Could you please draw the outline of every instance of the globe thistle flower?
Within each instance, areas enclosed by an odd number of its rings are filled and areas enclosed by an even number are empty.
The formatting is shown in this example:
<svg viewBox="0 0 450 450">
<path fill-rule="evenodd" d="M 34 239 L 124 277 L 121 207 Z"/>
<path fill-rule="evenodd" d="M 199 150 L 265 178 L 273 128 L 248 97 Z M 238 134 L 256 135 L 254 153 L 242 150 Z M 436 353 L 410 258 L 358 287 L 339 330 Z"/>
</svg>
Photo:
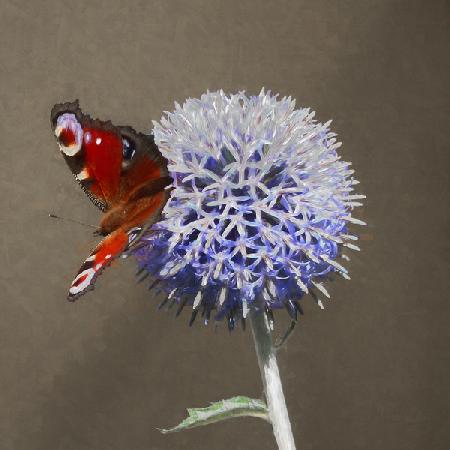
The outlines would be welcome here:
<svg viewBox="0 0 450 450">
<path fill-rule="evenodd" d="M 174 112 L 166 112 L 160 122 L 153 122 L 155 141 L 163 155 L 168 159 L 174 188 L 163 212 L 162 220 L 147 233 L 133 252 L 141 269 L 152 275 L 172 303 L 178 303 L 180 311 L 186 304 L 193 307 L 192 323 L 199 309 L 207 322 L 215 309 L 215 319 L 227 318 L 231 330 L 237 318 L 245 318 L 250 309 L 265 310 L 270 319 L 273 309 L 285 307 L 294 320 L 301 309 L 297 301 L 309 292 L 323 309 L 319 295 L 330 296 L 322 282 L 333 272 L 349 279 L 348 271 L 341 262 L 344 248 L 359 250 L 354 242 L 358 238 L 347 231 L 349 224 L 365 224 L 352 216 L 352 211 L 364 196 L 352 193 L 356 183 L 349 163 L 341 161 L 336 151 L 341 145 L 329 128 L 330 122 L 323 124 L 314 120 L 314 112 L 305 108 L 295 109 L 295 101 L 288 97 L 281 98 L 263 90 L 256 96 L 247 96 L 244 92 L 228 95 L 222 91 L 208 92 L 197 99 L 189 99 L 181 106 L 177 103 Z"/>
</svg>

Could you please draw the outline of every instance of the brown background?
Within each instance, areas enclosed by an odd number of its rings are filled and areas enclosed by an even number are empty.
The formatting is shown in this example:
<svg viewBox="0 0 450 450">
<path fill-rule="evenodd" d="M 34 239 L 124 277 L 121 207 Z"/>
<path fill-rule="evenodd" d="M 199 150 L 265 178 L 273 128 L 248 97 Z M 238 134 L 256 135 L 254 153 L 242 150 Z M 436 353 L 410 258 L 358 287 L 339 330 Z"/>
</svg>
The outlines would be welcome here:
<svg viewBox="0 0 450 450">
<path fill-rule="evenodd" d="M 74 305 L 64 301 L 68 286 L 94 241 L 88 228 L 47 218 L 49 212 L 95 224 L 100 216 L 78 188 L 58 152 L 49 127 L 49 110 L 54 103 L 79 98 L 84 109 L 92 115 L 145 130 L 177 101 L 219 88 L 257 93 L 262 86 L 297 99 L 299 105 L 313 107 L 322 121 L 333 118 L 333 127 L 343 141 L 342 156 L 353 163 L 368 201 L 358 215 L 370 224 L 363 232 L 362 252 L 353 256 L 350 266 L 352 281 L 330 285 L 333 297 L 324 313 L 306 298 L 303 322 L 279 358 L 297 445 L 303 450 L 346 449 L 388 450 L 443 449 L 449 446 L 448 249 L 448 71 L 446 18 L 449 8 L 443 1 L 191 1 L 53 1 L 41 2 L 5 0 L 0 1 L 1 170 L 0 449 L 29 450 L 275 449 L 270 426 L 256 419 L 241 419 L 164 437 L 155 428 L 173 425 L 182 419 L 187 408 L 237 394 L 260 396 L 261 386 L 250 331 L 230 334 L 222 327 L 187 326 L 188 312 L 178 319 L 155 308 L 159 299 L 134 282 L 134 261 L 127 261 L 103 274 L 95 291 Z M 277 332 L 287 323 L 281 311 Z"/>
</svg>

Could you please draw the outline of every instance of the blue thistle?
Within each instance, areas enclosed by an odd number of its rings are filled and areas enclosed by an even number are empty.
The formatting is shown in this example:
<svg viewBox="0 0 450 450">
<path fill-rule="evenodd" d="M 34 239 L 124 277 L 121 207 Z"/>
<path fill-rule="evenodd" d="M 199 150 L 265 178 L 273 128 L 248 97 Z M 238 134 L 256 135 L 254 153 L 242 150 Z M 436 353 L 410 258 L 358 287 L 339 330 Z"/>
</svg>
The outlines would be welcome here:
<svg viewBox="0 0 450 450">
<path fill-rule="evenodd" d="M 352 242 L 358 238 L 348 233 L 348 223 L 365 224 L 350 214 L 364 196 L 351 194 L 356 183 L 349 163 L 342 162 L 336 151 L 341 144 L 336 141 L 336 135 L 329 130 L 329 122 L 322 124 L 314 120 L 314 113 L 307 109 L 295 109 L 295 101 L 289 97 L 280 99 L 262 90 L 258 96 L 247 97 L 244 92 L 229 96 L 222 91 L 203 94 L 200 99 L 190 99 L 154 124 L 155 141 L 163 155 L 169 160 L 169 171 L 174 180 L 174 189 L 164 210 L 162 220 L 144 237 L 140 246 L 133 252 L 141 269 L 146 270 L 167 294 L 167 300 L 179 304 L 179 312 L 186 304 L 193 307 L 192 323 L 199 309 L 207 322 L 214 309 L 216 320 L 227 316 L 229 328 L 233 328 L 236 318 L 245 318 L 250 308 L 264 309 L 270 318 L 272 309 L 284 307 L 294 319 L 300 307 L 297 300 L 310 292 L 323 309 L 323 304 L 317 294 L 329 295 L 322 282 L 332 271 L 349 280 L 348 272 L 338 260 L 345 257 L 342 248 L 359 249 Z"/>
</svg>

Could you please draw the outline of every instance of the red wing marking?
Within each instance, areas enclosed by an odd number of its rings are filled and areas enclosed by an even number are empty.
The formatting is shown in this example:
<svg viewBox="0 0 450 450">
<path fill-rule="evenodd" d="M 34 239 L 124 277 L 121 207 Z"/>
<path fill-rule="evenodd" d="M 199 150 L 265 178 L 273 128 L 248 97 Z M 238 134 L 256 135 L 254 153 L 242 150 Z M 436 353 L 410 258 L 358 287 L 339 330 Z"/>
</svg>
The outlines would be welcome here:
<svg viewBox="0 0 450 450">
<path fill-rule="evenodd" d="M 66 128 L 60 131 L 62 132 L 59 135 L 58 139 L 61 144 L 65 147 L 69 147 L 75 145 L 76 143 L 76 136 L 74 132 L 70 128 Z"/>
<path fill-rule="evenodd" d="M 83 147 L 85 154 L 85 166 L 89 171 L 94 181 L 91 188 L 95 195 L 104 197 L 109 205 L 118 199 L 120 185 L 119 183 L 122 159 L 122 141 L 118 135 L 110 131 L 86 127 L 84 130 Z"/>
</svg>

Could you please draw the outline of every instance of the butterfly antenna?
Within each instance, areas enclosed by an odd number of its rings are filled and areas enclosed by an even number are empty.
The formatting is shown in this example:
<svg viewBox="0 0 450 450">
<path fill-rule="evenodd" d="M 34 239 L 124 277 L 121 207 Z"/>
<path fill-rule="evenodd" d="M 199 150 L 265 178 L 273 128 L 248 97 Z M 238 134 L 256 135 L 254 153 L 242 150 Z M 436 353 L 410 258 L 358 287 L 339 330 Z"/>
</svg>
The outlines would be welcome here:
<svg viewBox="0 0 450 450">
<path fill-rule="evenodd" d="M 52 213 L 49 213 L 48 217 L 61 220 L 75 223 L 83 226 L 92 228 L 96 230 L 99 228 L 95 226 L 88 224 L 72 219 L 61 217 L 56 215 Z"/>
</svg>

